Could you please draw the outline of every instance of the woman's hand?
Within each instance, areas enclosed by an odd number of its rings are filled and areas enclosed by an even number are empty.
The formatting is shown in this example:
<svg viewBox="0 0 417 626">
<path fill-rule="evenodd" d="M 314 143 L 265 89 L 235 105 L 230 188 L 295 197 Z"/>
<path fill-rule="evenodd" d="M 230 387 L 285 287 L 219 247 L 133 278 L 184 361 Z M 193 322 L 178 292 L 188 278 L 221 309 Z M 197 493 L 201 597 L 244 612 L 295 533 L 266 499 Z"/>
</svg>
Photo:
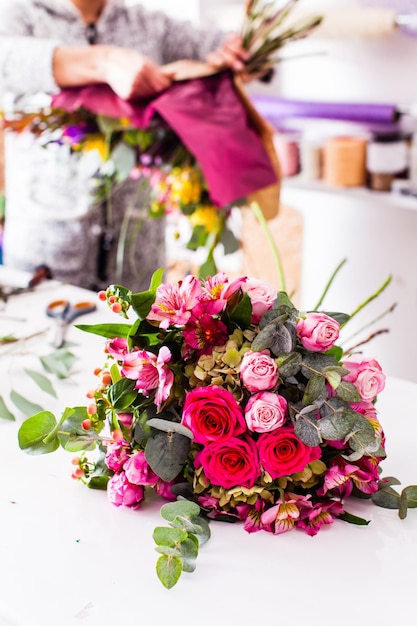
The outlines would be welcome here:
<svg viewBox="0 0 417 626">
<path fill-rule="evenodd" d="M 117 95 L 126 100 L 137 98 L 145 98 L 151 96 L 164 90 L 171 85 L 172 79 L 170 74 L 147 57 L 133 50 L 122 48 L 113 47 L 109 49 L 105 65 L 105 80 Z"/>
<path fill-rule="evenodd" d="M 211 65 L 219 69 L 228 68 L 236 72 L 244 75 L 245 63 L 248 58 L 248 53 L 242 46 L 242 38 L 236 34 L 232 34 L 227 37 L 219 48 L 208 55 L 206 60 Z"/>
</svg>

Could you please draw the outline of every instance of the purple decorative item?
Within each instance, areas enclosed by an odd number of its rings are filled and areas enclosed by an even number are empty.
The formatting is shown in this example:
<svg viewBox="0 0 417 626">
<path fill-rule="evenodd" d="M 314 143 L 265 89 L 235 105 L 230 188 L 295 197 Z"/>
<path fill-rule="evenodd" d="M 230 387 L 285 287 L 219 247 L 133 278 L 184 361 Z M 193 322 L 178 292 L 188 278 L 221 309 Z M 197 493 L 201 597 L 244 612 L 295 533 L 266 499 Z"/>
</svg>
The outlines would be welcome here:
<svg viewBox="0 0 417 626">
<path fill-rule="evenodd" d="M 145 129 L 157 112 L 179 137 L 198 162 L 204 174 L 212 201 L 219 206 L 224 206 L 277 183 L 277 175 L 259 136 L 251 125 L 245 108 L 234 85 L 232 74 L 227 71 L 210 76 L 174 83 L 169 89 L 148 101 L 123 101 L 107 85 L 93 85 L 81 88 L 66 89 L 52 99 L 52 106 L 70 111 L 83 107 L 95 113 L 115 117 L 128 117 L 132 125 Z"/>
<path fill-rule="evenodd" d="M 364 104 L 360 103 L 314 102 L 291 100 L 260 95 L 253 95 L 251 98 L 254 105 L 261 115 L 271 122 L 291 118 L 317 118 L 338 120 L 363 123 L 393 123 L 399 119 L 399 113 L 395 105 L 385 104 Z"/>
</svg>

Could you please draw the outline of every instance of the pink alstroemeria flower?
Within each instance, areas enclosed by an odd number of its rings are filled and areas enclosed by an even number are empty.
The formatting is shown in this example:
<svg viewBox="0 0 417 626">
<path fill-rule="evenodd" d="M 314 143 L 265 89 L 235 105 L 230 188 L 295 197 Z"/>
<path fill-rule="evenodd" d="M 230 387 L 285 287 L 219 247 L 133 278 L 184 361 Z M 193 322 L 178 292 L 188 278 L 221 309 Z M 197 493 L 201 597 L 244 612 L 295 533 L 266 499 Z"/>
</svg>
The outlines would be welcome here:
<svg viewBox="0 0 417 626">
<path fill-rule="evenodd" d="M 222 301 L 209 301 L 201 303 L 195 307 L 192 315 L 184 328 L 183 335 L 186 345 L 190 348 L 197 351 L 198 355 L 210 354 L 215 346 L 223 345 L 228 340 L 228 331 L 226 325 L 220 320 L 215 317 L 218 308 L 217 304 Z"/>
<path fill-rule="evenodd" d="M 304 508 L 301 517 L 303 518 L 296 522 L 296 528 L 303 529 L 310 536 L 315 536 L 323 525 L 332 524 L 336 518 L 343 514 L 344 510 L 341 502 L 337 500 L 337 501 L 315 503 L 311 508 Z"/>
<path fill-rule="evenodd" d="M 106 352 L 113 356 L 116 360 L 122 360 L 125 355 L 128 354 L 129 350 L 127 340 L 123 338 L 114 338 L 107 342 L 106 348 Z"/>
<path fill-rule="evenodd" d="M 318 495 L 322 496 L 332 490 L 340 497 L 348 497 L 351 493 L 354 485 L 361 491 L 368 494 L 375 493 L 378 489 L 378 473 L 377 466 L 373 467 L 370 466 L 366 469 L 362 469 L 356 465 L 347 463 L 341 459 L 332 465 L 325 475 L 324 484 L 322 489 L 318 491 Z"/>
<path fill-rule="evenodd" d="M 166 364 L 171 358 L 171 352 L 166 346 L 162 346 L 157 356 L 154 354 L 145 350 L 140 350 L 127 354 L 123 360 L 121 371 L 122 375 L 129 379 L 137 381 L 135 387 L 139 392 L 148 397 L 152 391 L 156 389 L 155 402 L 159 410 L 161 404 L 167 399 L 171 390 L 174 379 L 174 374 Z"/>
<path fill-rule="evenodd" d="M 146 319 L 152 321 L 160 321 L 160 328 L 167 329 L 170 325 L 182 326 L 190 319 L 191 312 L 198 302 L 198 298 L 201 294 L 201 286 L 196 277 L 189 275 L 177 285 L 163 284 L 158 287 L 156 295 L 156 299 L 152 306 L 151 310 Z"/>
<path fill-rule="evenodd" d="M 287 492 L 283 503 L 281 499 L 276 504 L 264 511 L 261 516 L 261 522 L 263 529 L 274 534 L 281 534 L 290 531 L 295 527 L 296 521 L 300 519 L 301 511 L 302 506 L 312 507 L 308 500 L 310 496 L 303 497 Z"/>
<path fill-rule="evenodd" d="M 225 306 L 229 298 L 237 292 L 247 280 L 245 277 L 236 279 L 230 283 L 227 275 L 223 272 L 220 272 L 215 275 L 206 279 L 202 286 L 202 293 L 201 300 L 218 300 L 223 302 Z"/>
</svg>

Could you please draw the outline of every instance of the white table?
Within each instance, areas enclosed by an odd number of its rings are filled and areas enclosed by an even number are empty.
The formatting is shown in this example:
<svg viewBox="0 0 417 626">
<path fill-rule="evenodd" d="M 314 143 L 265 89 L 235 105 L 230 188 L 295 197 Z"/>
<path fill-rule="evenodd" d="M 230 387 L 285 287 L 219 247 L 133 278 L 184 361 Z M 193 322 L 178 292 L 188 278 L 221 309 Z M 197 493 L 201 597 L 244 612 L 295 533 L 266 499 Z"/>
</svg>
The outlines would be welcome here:
<svg viewBox="0 0 417 626">
<path fill-rule="evenodd" d="M 119 509 L 109 504 L 104 492 L 90 490 L 70 478 L 72 455 L 62 451 L 46 456 L 31 457 L 20 451 L 17 444 L 18 422 L 0 421 L 0 626 L 109 626 L 114 624 L 179 626 L 187 622 L 202 625 L 268 623 L 318 626 L 379 625 L 397 624 L 400 618 L 414 620 L 415 575 L 417 556 L 417 510 L 410 511 L 406 520 L 400 521 L 396 511 L 381 509 L 367 502 L 351 500 L 347 509 L 372 521 L 368 527 L 358 527 L 337 521 L 312 538 L 297 530 L 277 537 L 263 532 L 247 534 L 241 525 L 211 523 L 212 539 L 201 549 L 195 573 L 183 575 L 178 584 L 168 592 L 155 575 L 156 554 L 152 538 L 153 527 L 163 522 L 159 517 L 160 500 L 148 499 L 139 510 Z M 391 378 L 378 403 L 387 438 L 388 457 L 384 462 L 384 475 L 396 475 L 404 485 L 417 483 L 417 417 L 414 408 L 417 384 Z M 66 406 L 85 402 L 85 391 L 95 382 L 91 370 L 102 363 L 103 339 L 74 330 L 70 337 L 77 343 L 73 351 L 84 356 L 72 384 L 65 381 L 59 382 L 60 398 L 47 406 L 59 411 Z M 65 285 L 47 284 L 31 295 L 17 297 L 13 304 L 24 315 L 33 314 L 41 322 L 47 299 L 66 297 L 85 299 L 85 292 Z M 84 320 L 92 323 L 109 319 L 109 312 L 98 303 L 99 310 Z M 6 396 L 5 374 L 11 358 L 0 356 L 2 379 L 1 395 Z M 32 400 L 45 401 L 43 392 L 34 390 Z M 45 350 L 45 340 L 41 341 L 38 352 Z"/>
</svg>

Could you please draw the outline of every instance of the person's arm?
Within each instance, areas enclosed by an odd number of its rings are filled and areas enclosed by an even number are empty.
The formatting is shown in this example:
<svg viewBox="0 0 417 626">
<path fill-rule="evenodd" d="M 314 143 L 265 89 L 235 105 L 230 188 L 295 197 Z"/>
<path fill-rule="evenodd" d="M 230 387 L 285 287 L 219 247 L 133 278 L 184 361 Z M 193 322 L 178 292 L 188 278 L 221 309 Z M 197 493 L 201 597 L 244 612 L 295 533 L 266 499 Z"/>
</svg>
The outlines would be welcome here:
<svg viewBox="0 0 417 626">
<path fill-rule="evenodd" d="M 145 97 L 161 91 L 168 87 L 171 82 L 170 77 L 157 65 L 153 61 L 136 51 L 113 46 L 94 45 L 96 46 L 64 47 L 57 47 L 53 53 L 52 68 L 54 79 L 59 87 L 79 86 L 94 83 L 107 83 L 121 98 L 126 99 L 137 97 Z"/>
</svg>

